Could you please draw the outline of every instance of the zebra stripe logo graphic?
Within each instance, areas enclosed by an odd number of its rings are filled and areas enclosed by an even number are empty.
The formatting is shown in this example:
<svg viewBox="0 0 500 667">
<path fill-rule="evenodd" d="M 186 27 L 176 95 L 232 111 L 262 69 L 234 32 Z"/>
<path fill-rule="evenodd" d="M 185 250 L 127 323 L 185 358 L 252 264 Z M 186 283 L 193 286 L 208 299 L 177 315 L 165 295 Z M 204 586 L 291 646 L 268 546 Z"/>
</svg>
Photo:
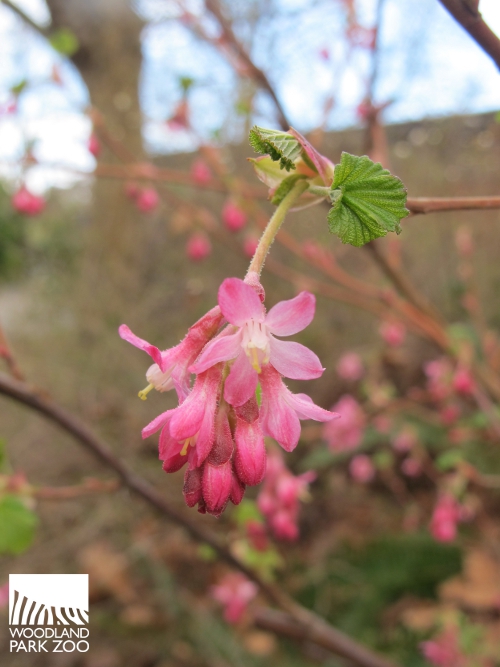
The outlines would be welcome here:
<svg viewBox="0 0 500 667">
<path fill-rule="evenodd" d="M 86 625 L 88 621 L 88 575 L 68 575 L 39 574 L 35 575 L 9 575 L 9 625 L 47 625 L 51 626 Z"/>
</svg>

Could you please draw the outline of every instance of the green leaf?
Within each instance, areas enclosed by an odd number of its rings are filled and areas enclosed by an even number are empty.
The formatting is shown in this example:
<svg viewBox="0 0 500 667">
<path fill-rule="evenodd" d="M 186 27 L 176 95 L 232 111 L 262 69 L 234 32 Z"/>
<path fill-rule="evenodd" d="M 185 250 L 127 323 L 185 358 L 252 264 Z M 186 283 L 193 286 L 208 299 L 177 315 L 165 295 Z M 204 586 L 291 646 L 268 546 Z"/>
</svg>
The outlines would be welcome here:
<svg viewBox="0 0 500 667">
<path fill-rule="evenodd" d="M 284 178 L 276 190 L 271 200 L 271 203 L 277 206 L 281 203 L 286 196 L 293 188 L 297 181 L 301 180 L 306 178 L 306 176 L 299 174 L 293 174 Z"/>
<path fill-rule="evenodd" d="M 25 506 L 25 504 L 18 498 L 12 495 L 6 495 L 0 501 L 0 553 L 19 554 L 26 550 L 30 545 L 33 539 L 38 520 L 36 514 Z"/>
<path fill-rule="evenodd" d="M 234 510 L 234 517 L 238 525 L 244 525 L 251 520 L 261 523 L 263 522 L 263 517 L 254 500 L 244 499 Z"/>
<path fill-rule="evenodd" d="M 435 462 L 436 467 L 441 471 L 445 471 L 453 469 L 463 460 L 463 452 L 456 450 L 450 450 L 445 452 L 438 457 Z"/>
<path fill-rule="evenodd" d="M 79 42 L 75 34 L 68 28 L 61 28 L 50 35 L 49 41 L 53 48 L 60 53 L 65 56 L 71 57 L 79 48 Z"/>
<path fill-rule="evenodd" d="M 19 95 L 25 88 L 28 84 L 28 83 L 27 79 L 22 79 L 19 83 L 11 87 L 10 91 L 15 95 Z"/>
<path fill-rule="evenodd" d="M 192 77 L 185 76 L 181 76 L 179 79 L 179 83 L 183 91 L 183 92 L 187 92 L 193 85 L 195 81 Z"/>
<path fill-rule="evenodd" d="M 281 131 L 271 130 L 255 126 L 250 130 L 249 141 L 251 145 L 257 153 L 270 156 L 273 161 L 280 163 L 280 168 L 289 171 L 296 168 L 294 162 L 300 157 L 302 152 L 302 148 L 297 140 L 291 134 Z"/>
<path fill-rule="evenodd" d="M 340 164 L 336 165 L 330 196 L 333 206 L 328 215 L 329 230 L 338 236 L 343 242 L 359 247 L 372 240 L 386 235 L 390 230 L 399 234 L 401 230 L 399 222 L 410 213 L 405 207 L 406 199 L 406 190 L 401 180 L 394 176 L 379 163 L 375 163 L 366 156 L 359 157 L 343 152 Z"/>
</svg>

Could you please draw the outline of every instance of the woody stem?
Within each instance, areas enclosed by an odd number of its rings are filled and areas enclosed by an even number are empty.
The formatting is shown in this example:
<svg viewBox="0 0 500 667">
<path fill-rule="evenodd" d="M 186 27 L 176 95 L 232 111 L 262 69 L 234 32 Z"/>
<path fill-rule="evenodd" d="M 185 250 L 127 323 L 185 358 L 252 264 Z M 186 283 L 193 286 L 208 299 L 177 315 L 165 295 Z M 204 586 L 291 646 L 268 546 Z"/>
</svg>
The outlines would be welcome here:
<svg viewBox="0 0 500 667">
<path fill-rule="evenodd" d="M 265 260 L 272 244 L 283 222 L 288 211 L 307 188 L 309 184 L 304 180 L 298 180 L 288 194 L 284 198 L 278 206 L 269 221 L 259 241 L 257 248 L 249 266 L 247 274 L 255 271 L 259 276 L 262 271 Z"/>
</svg>

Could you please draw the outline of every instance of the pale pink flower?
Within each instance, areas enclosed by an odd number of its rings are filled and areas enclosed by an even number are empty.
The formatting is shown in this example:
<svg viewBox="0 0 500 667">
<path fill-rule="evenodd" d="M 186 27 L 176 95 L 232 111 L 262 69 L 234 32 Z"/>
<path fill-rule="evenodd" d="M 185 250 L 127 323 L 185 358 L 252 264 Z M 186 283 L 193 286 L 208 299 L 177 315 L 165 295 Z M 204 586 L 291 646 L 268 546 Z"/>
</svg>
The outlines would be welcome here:
<svg viewBox="0 0 500 667">
<path fill-rule="evenodd" d="M 209 183 L 212 179 L 212 175 L 211 171 L 207 165 L 202 159 L 197 159 L 192 163 L 190 172 L 193 179 L 197 184 L 203 185 Z"/>
<path fill-rule="evenodd" d="M 294 476 L 285 465 L 281 453 L 275 449 L 268 457 L 268 466 L 262 489 L 257 499 L 257 503 L 260 510 L 265 517 L 268 524 L 277 538 L 293 541 L 299 537 L 298 518 L 300 507 L 300 501 L 307 498 L 308 485 L 316 478 L 315 472 L 310 471 L 298 476 Z"/>
<path fill-rule="evenodd" d="M 360 356 L 356 353 L 352 352 L 348 352 L 341 356 L 337 364 L 336 369 L 339 376 L 343 379 L 353 381 L 360 380 L 364 374 L 364 367 Z"/>
<path fill-rule="evenodd" d="M 228 573 L 223 578 L 218 585 L 212 586 L 210 590 L 212 598 L 224 606 L 224 619 L 231 624 L 237 624 L 242 618 L 247 608 L 250 601 L 256 597 L 258 590 L 256 585 L 240 573 Z"/>
<path fill-rule="evenodd" d="M 379 332 L 384 341 L 389 345 L 393 347 L 398 347 L 404 342 L 406 335 L 406 328 L 404 324 L 400 322 L 383 322 L 379 328 Z"/>
<path fill-rule="evenodd" d="M 367 483 L 373 480 L 375 476 L 375 468 L 369 456 L 363 454 L 359 454 L 352 459 L 349 465 L 349 471 L 354 480 L 360 483 Z"/>
<path fill-rule="evenodd" d="M 95 157 L 98 157 L 101 151 L 101 145 L 97 136 L 93 132 L 89 138 L 87 144 L 88 151 Z"/>
<path fill-rule="evenodd" d="M 192 372 L 199 373 L 218 362 L 234 360 L 230 373 L 226 381 L 224 397 L 232 406 L 240 406 L 247 402 L 255 392 L 260 374 L 269 364 L 283 376 L 294 379 L 311 379 L 319 377 L 324 370 L 318 358 L 311 350 L 296 342 L 287 342 L 279 340 L 275 336 L 290 336 L 304 329 L 313 319 L 315 308 L 315 297 L 307 292 L 302 292 L 293 299 L 278 303 L 266 314 L 264 307 L 254 288 L 237 278 L 227 278 L 221 285 L 218 298 L 221 311 L 226 319 L 234 328 L 232 334 L 216 339 L 208 345 L 192 368 Z"/>
<path fill-rule="evenodd" d="M 23 185 L 12 197 L 11 201 L 12 207 L 18 212 L 30 216 L 35 216 L 41 213 L 45 207 L 45 201 L 43 197 L 33 194 Z"/>
<path fill-rule="evenodd" d="M 355 398 L 349 395 L 344 395 L 339 400 L 331 409 L 340 415 L 340 419 L 330 422 L 323 427 L 323 436 L 327 442 L 332 451 L 342 451 L 355 449 L 360 445 L 363 437 L 366 424 L 366 419 L 363 410 Z"/>
<path fill-rule="evenodd" d="M 135 202 L 138 209 L 144 212 L 151 212 L 156 209 L 160 201 L 159 195 L 155 189 L 151 187 L 141 189 L 135 198 Z"/>
<path fill-rule="evenodd" d="M 189 328 L 188 332 L 183 341 L 176 346 L 162 352 L 156 347 L 132 333 L 129 327 L 125 325 L 119 326 L 119 333 L 120 337 L 150 355 L 155 363 L 148 369 L 146 376 L 149 384 L 147 388 L 140 393 L 140 397 L 144 399 L 152 388 L 162 392 L 175 388 L 180 400 L 184 400 L 189 392 L 190 371 L 189 367 L 200 353 L 207 342 L 214 336 L 222 321 L 222 316 L 219 307 L 215 307 Z"/>
<path fill-rule="evenodd" d="M 453 388 L 456 392 L 465 396 L 469 396 L 473 394 L 476 388 L 476 384 L 474 379 L 469 369 L 464 367 L 458 367 L 453 377 L 452 384 Z"/>
<path fill-rule="evenodd" d="M 227 229 L 234 232 L 239 230 L 245 226 L 247 219 L 246 213 L 232 200 L 228 200 L 224 205 L 222 212 L 222 218 Z"/>
<path fill-rule="evenodd" d="M 457 532 L 457 525 L 460 519 L 460 506 L 454 497 L 447 495 L 443 495 L 439 499 L 435 507 L 431 520 L 431 532 L 435 540 L 442 542 L 451 542 L 456 538 Z"/>
<path fill-rule="evenodd" d="M 186 246 L 186 253 L 189 259 L 196 262 L 201 261 L 211 255 L 212 247 L 209 238 L 203 232 L 195 232 L 189 236 Z"/>
</svg>

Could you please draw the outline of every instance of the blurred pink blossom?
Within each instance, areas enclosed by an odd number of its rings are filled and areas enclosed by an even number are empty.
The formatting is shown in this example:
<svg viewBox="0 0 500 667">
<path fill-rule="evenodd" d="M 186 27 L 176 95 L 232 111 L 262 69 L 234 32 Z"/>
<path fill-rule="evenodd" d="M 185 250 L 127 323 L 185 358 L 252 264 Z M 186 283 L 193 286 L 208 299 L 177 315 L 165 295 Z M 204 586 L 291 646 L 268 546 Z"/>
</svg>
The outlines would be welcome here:
<svg viewBox="0 0 500 667">
<path fill-rule="evenodd" d="M 101 145 L 97 136 L 93 132 L 89 138 L 87 144 L 88 151 L 95 157 L 98 157 L 101 151 Z"/>
<path fill-rule="evenodd" d="M 190 172 L 193 179 L 196 183 L 201 185 L 209 183 L 212 179 L 212 175 L 211 171 L 207 165 L 202 159 L 197 159 L 192 163 Z"/>
<path fill-rule="evenodd" d="M 476 387 L 475 381 L 471 374 L 470 370 L 464 367 L 459 367 L 455 372 L 452 382 L 453 389 L 458 393 L 463 395 L 468 396 L 473 394 Z"/>
<path fill-rule="evenodd" d="M 248 235 L 245 239 L 243 248 L 244 252 L 247 257 L 252 258 L 254 255 L 258 245 L 258 238 L 252 235 Z"/>
<path fill-rule="evenodd" d="M 364 367 L 360 356 L 354 352 L 348 352 L 342 355 L 337 364 L 336 369 L 338 374 L 342 379 L 356 381 L 362 378 L 364 374 Z"/>
<path fill-rule="evenodd" d="M 461 667 L 465 665 L 465 657 L 461 651 L 459 644 L 459 639 L 457 629 L 450 628 L 434 639 L 424 642 L 420 646 L 425 659 L 429 661 L 434 667 Z"/>
<path fill-rule="evenodd" d="M 406 328 L 404 324 L 400 322 L 383 322 L 379 328 L 379 332 L 383 340 L 389 345 L 393 347 L 398 347 L 404 342 L 406 335 Z"/>
<path fill-rule="evenodd" d="M 18 212 L 30 216 L 35 216 L 42 212 L 45 207 L 45 199 L 32 193 L 23 185 L 12 197 L 11 201 L 12 207 Z"/>
<path fill-rule="evenodd" d="M 457 532 L 457 525 L 460 519 L 460 506 L 455 498 L 449 495 L 444 495 L 439 498 L 432 515 L 430 528 L 433 538 L 440 542 L 451 542 L 456 538 Z"/>
<path fill-rule="evenodd" d="M 441 357 L 439 358 L 424 364 L 424 371 L 427 377 L 427 388 L 429 392 L 435 400 L 439 401 L 443 400 L 449 396 L 451 388 L 452 367 L 449 361 L 446 357 Z"/>
<path fill-rule="evenodd" d="M 151 212 L 156 209 L 159 203 L 160 199 L 158 194 L 156 190 L 152 187 L 148 187 L 146 188 L 140 189 L 138 193 L 135 198 L 135 202 L 138 209 L 144 212 Z"/>
<path fill-rule="evenodd" d="M 250 601 L 256 597 L 258 590 L 257 585 L 240 573 L 227 573 L 218 584 L 211 587 L 210 591 L 212 598 L 224 606 L 224 619 L 231 624 L 236 624 L 241 620 L 247 609 Z"/>
<path fill-rule="evenodd" d="M 406 476 L 411 477 L 416 477 L 420 475 L 422 471 L 422 467 L 421 462 L 414 458 L 408 457 L 401 463 L 401 470 Z"/>
<path fill-rule="evenodd" d="M 222 212 L 222 219 L 227 229 L 234 232 L 238 231 L 245 226 L 247 219 L 246 213 L 242 210 L 238 204 L 231 200 L 228 200 L 224 205 Z"/>
<path fill-rule="evenodd" d="M 409 426 L 404 426 L 392 440 L 392 445 L 395 450 L 399 452 L 404 453 L 411 451 L 418 443 L 418 435 L 416 431 L 413 427 Z"/>
<path fill-rule="evenodd" d="M 363 437 L 366 423 L 366 419 L 363 410 L 355 398 L 350 395 L 344 395 L 339 400 L 332 408 L 332 411 L 340 414 L 340 419 L 326 423 L 323 429 L 323 436 L 327 442 L 332 451 L 341 451 L 354 449 L 360 445 Z"/>
<path fill-rule="evenodd" d="M 349 467 L 349 471 L 354 480 L 360 483 L 367 483 L 373 480 L 376 471 L 372 462 L 369 456 L 362 454 L 354 456 L 350 462 Z"/>
<path fill-rule="evenodd" d="M 212 248 L 209 238 L 202 232 L 194 232 L 188 239 L 186 247 L 186 253 L 189 259 L 196 262 L 201 261 L 208 257 L 211 254 Z"/>
</svg>

